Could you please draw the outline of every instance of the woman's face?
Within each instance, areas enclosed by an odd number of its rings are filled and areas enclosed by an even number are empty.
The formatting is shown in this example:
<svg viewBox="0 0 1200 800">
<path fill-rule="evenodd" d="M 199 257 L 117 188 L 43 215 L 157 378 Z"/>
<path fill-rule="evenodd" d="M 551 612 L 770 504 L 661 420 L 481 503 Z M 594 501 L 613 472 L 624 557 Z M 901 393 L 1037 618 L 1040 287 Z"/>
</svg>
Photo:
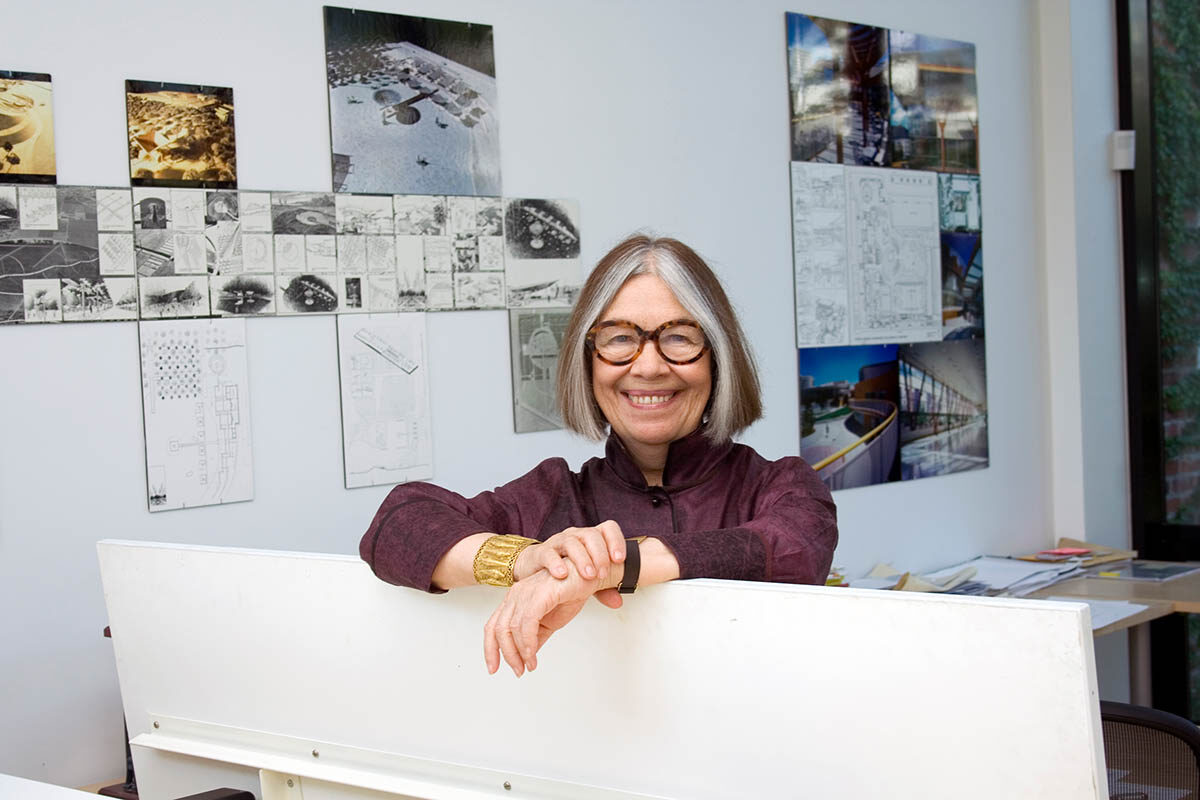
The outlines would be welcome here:
<svg viewBox="0 0 1200 800">
<path fill-rule="evenodd" d="M 666 448 L 670 443 L 691 433 L 699 424 L 711 392 L 711 352 L 707 351 L 694 363 L 678 365 L 665 361 L 652 341 L 647 341 L 638 357 L 632 363 L 613 367 L 592 354 L 592 375 L 593 393 L 606 419 L 625 444 L 637 455 L 650 455 L 646 448 Z M 636 275 L 625 283 L 599 320 L 628 320 L 646 331 L 653 331 L 665 321 L 692 318 L 665 283 L 655 275 Z"/>
</svg>

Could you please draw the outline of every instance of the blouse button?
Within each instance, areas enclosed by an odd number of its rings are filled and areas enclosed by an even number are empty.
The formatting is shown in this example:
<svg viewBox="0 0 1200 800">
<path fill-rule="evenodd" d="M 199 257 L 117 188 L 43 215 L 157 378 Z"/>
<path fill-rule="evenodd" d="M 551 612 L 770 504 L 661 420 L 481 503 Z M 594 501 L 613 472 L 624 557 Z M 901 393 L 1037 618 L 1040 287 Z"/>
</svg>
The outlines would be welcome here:
<svg viewBox="0 0 1200 800">
<path fill-rule="evenodd" d="M 657 496 L 651 497 L 651 505 L 656 508 L 660 506 L 662 502 L 661 498 Z"/>
</svg>

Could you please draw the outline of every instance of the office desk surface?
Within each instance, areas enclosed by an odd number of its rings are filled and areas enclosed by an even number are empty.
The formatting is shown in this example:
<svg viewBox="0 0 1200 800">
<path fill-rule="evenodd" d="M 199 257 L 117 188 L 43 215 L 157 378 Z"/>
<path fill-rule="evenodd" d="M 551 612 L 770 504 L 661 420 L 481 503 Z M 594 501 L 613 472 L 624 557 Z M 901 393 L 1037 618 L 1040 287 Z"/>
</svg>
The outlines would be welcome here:
<svg viewBox="0 0 1200 800">
<path fill-rule="evenodd" d="M 1200 613 L 1200 572 L 1165 581 L 1140 581 L 1098 577 L 1076 578 L 1056 584 L 1038 592 L 1034 596 L 1049 596 L 1053 595 L 1076 596 L 1107 600 L 1123 600 L 1147 605 L 1166 604 L 1170 606 L 1170 612 Z"/>
</svg>

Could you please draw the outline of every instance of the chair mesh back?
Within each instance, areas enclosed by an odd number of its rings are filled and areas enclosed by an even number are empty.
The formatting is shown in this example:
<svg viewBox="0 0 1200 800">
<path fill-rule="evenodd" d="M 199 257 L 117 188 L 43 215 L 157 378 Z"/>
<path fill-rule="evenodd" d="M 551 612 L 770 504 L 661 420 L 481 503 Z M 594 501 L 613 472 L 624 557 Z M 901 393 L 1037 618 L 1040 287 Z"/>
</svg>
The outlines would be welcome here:
<svg viewBox="0 0 1200 800">
<path fill-rule="evenodd" d="M 1168 732 L 1130 722 L 1104 719 L 1102 725 L 1106 765 L 1108 770 L 1110 800 L 1200 800 L 1200 768 L 1196 754 L 1187 742 Z"/>
</svg>

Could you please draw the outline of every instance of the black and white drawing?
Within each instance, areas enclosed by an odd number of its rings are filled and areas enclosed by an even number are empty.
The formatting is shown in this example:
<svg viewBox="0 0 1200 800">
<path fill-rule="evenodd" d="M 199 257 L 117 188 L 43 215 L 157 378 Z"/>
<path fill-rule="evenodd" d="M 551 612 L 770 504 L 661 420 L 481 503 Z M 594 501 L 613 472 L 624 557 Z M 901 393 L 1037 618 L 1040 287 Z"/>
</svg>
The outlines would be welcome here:
<svg viewBox="0 0 1200 800">
<path fill-rule="evenodd" d="M 272 192 L 272 222 L 273 232 L 279 234 L 315 235 L 319 234 L 331 235 L 336 233 L 336 213 L 334 197 L 331 193 L 305 192 Z"/>
<path fill-rule="evenodd" d="M 205 199 L 204 232 L 209 273 L 216 275 L 234 275 L 243 271 L 241 226 L 239 211 L 239 193 L 234 190 L 207 191 Z"/>
<path fill-rule="evenodd" d="M 322 274 L 334 274 L 337 269 L 337 248 L 336 235 L 309 235 L 304 237 L 306 271 Z"/>
<path fill-rule="evenodd" d="M 250 500 L 254 496 L 245 331 L 244 321 L 239 319 L 145 322 L 139 324 L 146 452 L 148 505 L 151 512 Z"/>
<path fill-rule="evenodd" d="M 367 304 L 370 311 L 379 313 L 394 312 L 405 310 L 424 310 L 424 304 L 423 299 L 419 309 L 401 307 L 397 276 L 393 274 L 371 274 L 366 277 Z"/>
<path fill-rule="evenodd" d="M 143 277 L 138 280 L 141 302 L 141 319 L 153 319 L 196 317 L 202 317 L 210 315 L 210 308 L 207 275 L 186 276 L 173 276 Z"/>
<path fill-rule="evenodd" d="M 238 191 L 238 215 L 243 233 L 272 233 L 272 210 L 271 193 L 263 191 Z"/>
<path fill-rule="evenodd" d="M 393 208 L 392 195 L 348 194 L 341 193 L 335 196 L 336 224 L 338 234 L 390 234 L 394 233 Z"/>
<path fill-rule="evenodd" d="M 476 202 L 476 232 L 482 236 L 501 236 L 503 232 L 503 211 L 501 199 L 497 197 L 477 197 Z"/>
<path fill-rule="evenodd" d="M 339 315 L 337 327 L 346 488 L 391 484 L 432 477 L 432 443 L 427 361 L 425 314 L 379 315 Z"/>
<path fill-rule="evenodd" d="M 395 234 L 400 235 L 412 235 L 419 236 L 442 235 L 446 232 L 446 198 L 438 196 L 406 195 L 397 195 L 393 197 Z"/>
<path fill-rule="evenodd" d="M 118 233 L 100 232 L 98 236 L 99 270 L 100 274 L 105 276 L 120 275 L 135 275 L 137 267 L 133 233 Z"/>
<path fill-rule="evenodd" d="M 99 231 L 114 232 L 133 232 L 132 199 L 131 189 L 118 189 L 96 188 L 97 225 Z"/>
<path fill-rule="evenodd" d="M 20 186 L 7 188 L 0 203 L 0 296 L 0 323 L 54 321 L 61 319 L 61 294 L 57 286 L 60 279 L 96 281 L 100 278 L 100 260 L 96 214 L 96 195 L 93 187 L 71 186 Z M 22 220 L 36 222 L 40 227 L 33 229 L 22 227 Z M 30 281 L 50 281 L 54 283 L 33 283 L 27 288 L 24 284 Z M 30 201 L 25 198 L 31 192 L 35 193 Z"/>
<path fill-rule="evenodd" d="M 277 275 L 277 314 L 335 313 L 339 309 L 339 297 L 333 277 L 308 274 L 291 276 Z"/>
<path fill-rule="evenodd" d="M 418 236 L 396 236 L 395 240 L 396 246 L 396 264 L 398 287 L 398 305 L 400 310 L 411 311 L 421 311 L 427 309 L 426 280 L 424 262 L 424 251 L 422 238 Z"/>
<path fill-rule="evenodd" d="M 273 238 L 275 272 L 280 275 L 287 273 L 300 273 L 306 271 L 306 245 L 304 236 L 296 234 L 276 234 Z"/>
<path fill-rule="evenodd" d="M 59 279 L 26 279 L 22 282 L 24 313 L 24 321 L 34 323 L 57 322 L 62 321 L 61 285 Z"/>
<path fill-rule="evenodd" d="M 274 239 L 273 234 L 267 233 L 251 233 L 243 231 L 241 235 L 241 246 L 242 272 L 248 274 L 272 274 L 275 270 Z"/>
<path fill-rule="evenodd" d="M 558 429 L 562 428 L 562 420 L 556 406 L 556 376 L 560 347 L 570 314 L 570 309 L 525 309 L 509 311 L 514 419 L 514 432 L 519 433 Z"/>
<path fill-rule="evenodd" d="M 137 279 L 133 277 L 107 277 L 96 279 L 81 278 L 77 279 L 65 278 L 61 281 L 63 320 L 70 322 L 133 320 L 138 319 L 138 302 Z"/>
<path fill-rule="evenodd" d="M 797 332 L 797 345 L 802 348 L 836 345 L 883 344 L 940 340 L 942 324 L 941 265 L 937 207 L 937 175 L 931 172 L 795 162 L 791 165 Z"/>
<path fill-rule="evenodd" d="M 454 309 L 484 309 L 505 307 L 504 278 L 502 273 L 459 272 L 454 274 Z"/>
<path fill-rule="evenodd" d="M 505 202 L 504 235 L 506 249 L 505 270 L 508 289 L 507 306 L 512 307 L 572 305 L 584 281 L 580 255 L 579 210 L 574 200 L 510 199 Z"/>
<path fill-rule="evenodd" d="M 245 275 L 213 276 L 210 280 L 210 290 L 211 312 L 213 316 L 250 316 L 269 315 L 275 313 L 275 298 L 274 277 L 270 275 Z"/>
<path fill-rule="evenodd" d="M 378 192 L 414 194 L 500 195 L 499 127 L 492 27 L 484 25 L 326 6 L 324 10 L 334 191 L 341 192 Z"/>
<path fill-rule="evenodd" d="M 367 238 L 390 238 L 388 237 L 369 237 L 358 235 L 338 235 L 336 247 L 337 269 L 340 274 L 347 274 L 360 275 L 367 273 Z"/>
<path fill-rule="evenodd" d="M 59 227 L 58 223 L 57 192 L 54 186 L 26 186 L 18 188 L 18 203 L 20 226 L 27 230 L 55 230 Z"/>
<path fill-rule="evenodd" d="M 136 187 L 132 189 L 134 238 L 138 275 L 142 277 L 166 277 L 175 275 L 174 254 L 174 232 L 171 225 L 171 195 L 169 189 L 154 187 Z"/>
</svg>

